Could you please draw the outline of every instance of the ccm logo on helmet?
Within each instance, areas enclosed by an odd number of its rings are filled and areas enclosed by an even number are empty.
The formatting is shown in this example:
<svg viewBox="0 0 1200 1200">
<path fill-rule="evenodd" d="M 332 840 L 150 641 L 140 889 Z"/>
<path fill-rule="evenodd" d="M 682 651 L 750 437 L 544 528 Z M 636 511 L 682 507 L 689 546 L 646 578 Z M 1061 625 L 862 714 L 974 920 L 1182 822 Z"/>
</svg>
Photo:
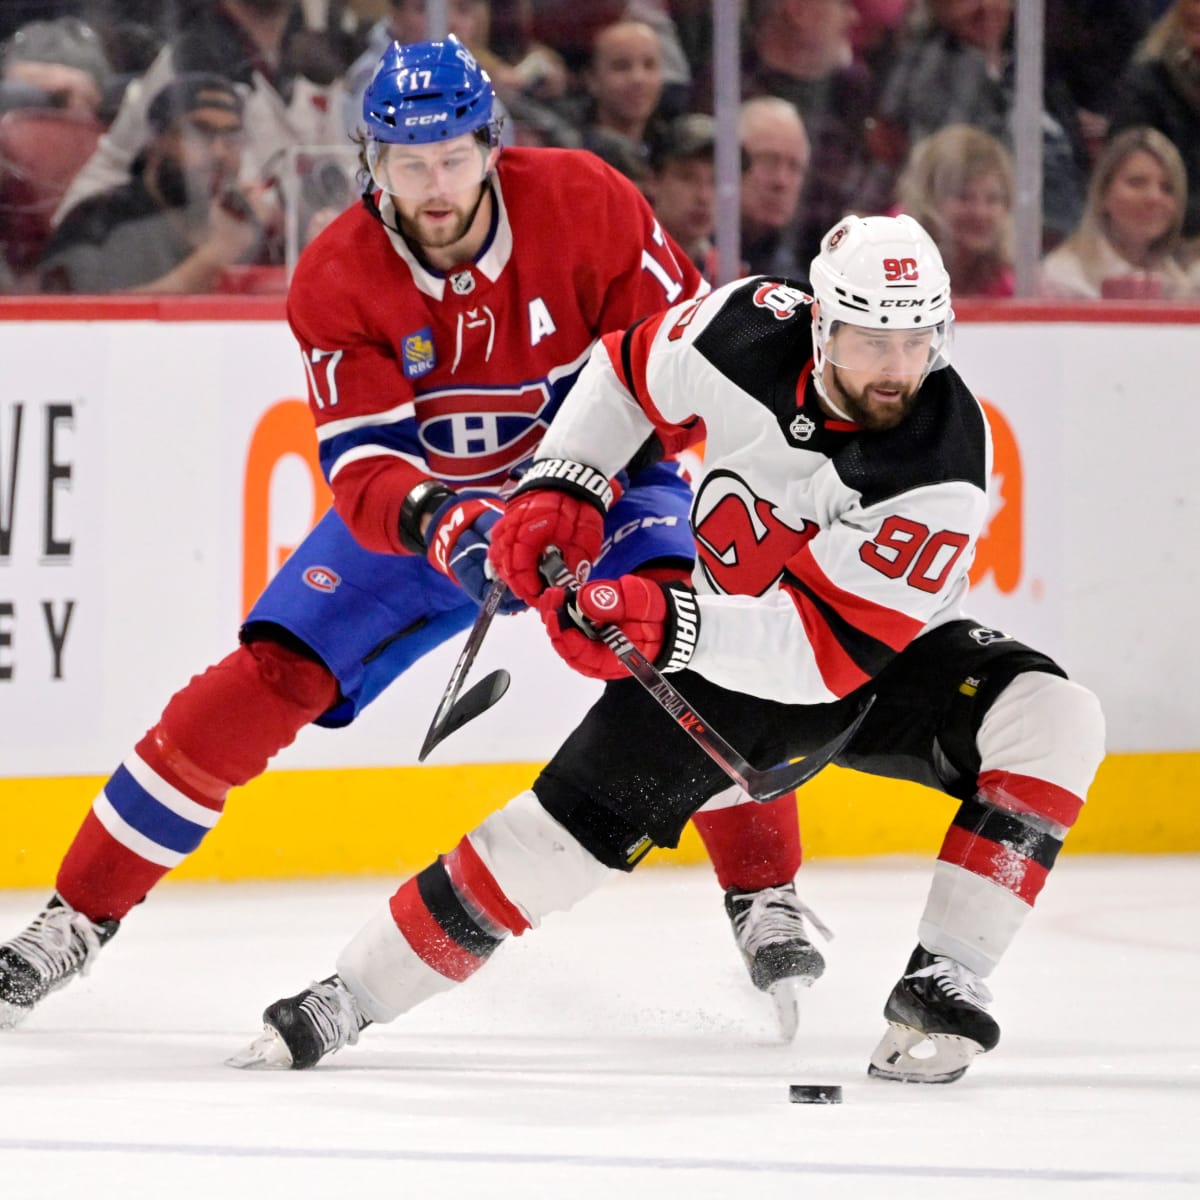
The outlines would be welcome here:
<svg viewBox="0 0 1200 1200">
<path fill-rule="evenodd" d="M 407 126 L 422 126 L 436 124 L 446 121 L 449 116 L 448 112 L 438 113 L 407 117 L 403 123 Z"/>
<path fill-rule="evenodd" d="M 904 308 L 923 307 L 926 303 L 925 299 L 911 298 L 906 298 L 902 299 L 881 299 L 879 302 L 879 307 L 884 308 L 890 307 L 899 308 Z"/>
</svg>

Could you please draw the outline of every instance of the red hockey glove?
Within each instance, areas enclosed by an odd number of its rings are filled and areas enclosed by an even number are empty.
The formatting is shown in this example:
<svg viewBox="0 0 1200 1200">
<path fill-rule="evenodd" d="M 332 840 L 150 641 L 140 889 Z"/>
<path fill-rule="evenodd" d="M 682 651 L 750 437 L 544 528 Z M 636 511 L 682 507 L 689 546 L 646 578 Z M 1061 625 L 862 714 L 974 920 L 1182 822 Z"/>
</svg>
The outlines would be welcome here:
<svg viewBox="0 0 1200 1200">
<path fill-rule="evenodd" d="M 536 460 L 509 501 L 505 514 L 492 533 L 490 558 L 495 570 L 517 596 L 532 604 L 547 587 L 539 569 L 548 547 L 558 548 L 569 569 L 579 577 L 585 577 L 599 553 L 603 538 L 603 518 L 612 502 L 613 488 L 607 477 L 590 467 L 562 459 Z"/>
<path fill-rule="evenodd" d="M 488 537 L 504 511 L 504 502 L 488 493 L 462 492 L 448 497 L 433 512 L 426 531 L 427 557 L 438 570 L 458 584 L 478 604 L 482 604 L 492 581 L 487 569 Z M 498 607 L 501 614 L 521 611 L 526 605 L 507 590 Z"/>
<path fill-rule="evenodd" d="M 660 584 L 637 575 L 625 575 L 613 581 L 593 581 L 568 594 L 561 588 L 548 588 L 537 604 L 556 652 L 579 673 L 598 679 L 622 678 L 627 672 L 616 656 L 598 637 L 597 628 L 614 624 L 663 673 L 685 669 L 694 653 L 700 625 L 700 614 L 694 590 L 682 583 Z"/>
</svg>

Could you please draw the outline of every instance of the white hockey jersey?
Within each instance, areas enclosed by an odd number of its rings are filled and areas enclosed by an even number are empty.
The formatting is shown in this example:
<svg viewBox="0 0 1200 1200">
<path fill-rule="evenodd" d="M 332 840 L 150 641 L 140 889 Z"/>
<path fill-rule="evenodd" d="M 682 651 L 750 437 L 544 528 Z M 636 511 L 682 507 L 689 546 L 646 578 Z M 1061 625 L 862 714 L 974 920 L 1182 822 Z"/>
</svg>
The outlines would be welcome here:
<svg viewBox="0 0 1200 1200">
<path fill-rule="evenodd" d="M 706 439 L 691 518 L 698 551 L 693 581 L 699 594 L 702 628 L 690 668 L 728 689 L 799 705 L 834 701 L 866 683 L 916 636 L 960 615 L 976 541 L 986 522 L 992 443 L 982 408 L 951 366 L 929 374 L 908 417 L 893 429 L 876 433 L 824 414 L 813 382 L 810 301 L 801 284 L 753 276 L 602 339 L 546 435 L 537 456 L 570 458 L 614 475 L 654 429 L 669 446 Z"/>
</svg>

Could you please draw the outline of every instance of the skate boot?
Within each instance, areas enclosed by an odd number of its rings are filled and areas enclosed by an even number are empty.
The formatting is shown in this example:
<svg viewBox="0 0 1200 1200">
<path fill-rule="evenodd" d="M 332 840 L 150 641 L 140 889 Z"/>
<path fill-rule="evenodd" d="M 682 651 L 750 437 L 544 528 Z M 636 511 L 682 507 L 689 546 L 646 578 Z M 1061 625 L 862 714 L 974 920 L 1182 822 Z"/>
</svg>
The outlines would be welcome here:
<svg viewBox="0 0 1200 1200">
<path fill-rule="evenodd" d="M 313 1066 L 326 1056 L 358 1040 L 359 1033 L 372 1022 L 361 1013 L 356 999 L 339 976 L 335 974 L 323 981 L 313 983 L 300 994 L 274 1002 L 263 1012 L 264 1030 L 245 1050 L 227 1060 L 227 1065 L 239 1068 L 276 1069 L 306 1069 Z"/>
<path fill-rule="evenodd" d="M 881 1078 L 914 1083 L 948 1083 L 961 1078 L 975 1055 L 992 1050 L 1000 1040 L 999 1024 L 985 1011 L 992 998 L 987 986 L 973 971 L 952 958 L 932 954 L 919 945 L 911 956 L 905 974 L 891 992 L 883 1013 L 890 1026 L 872 1055 L 868 1073 Z M 910 1053 L 924 1043 L 926 1052 L 923 1056 Z"/>
<path fill-rule="evenodd" d="M 810 923 L 828 941 L 832 933 L 796 895 L 794 882 L 750 892 L 729 889 L 725 895 L 725 906 L 737 944 L 741 951 L 754 986 L 772 996 L 783 1040 L 792 1041 L 798 1028 L 800 994 L 823 974 L 825 964 L 822 955 L 812 943 L 806 924 Z"/>
<path fill-rule="evenodd" d="M 24 931 L 0 946 L 0 1028 L 10 1028 L 20 1023 L 47 994 L 64 986 L 78 974 L 87 974 L 99 949 L 112 938 L 119 926 L 117 919 L 93 922 L 55 895 Z"/>
</svg>

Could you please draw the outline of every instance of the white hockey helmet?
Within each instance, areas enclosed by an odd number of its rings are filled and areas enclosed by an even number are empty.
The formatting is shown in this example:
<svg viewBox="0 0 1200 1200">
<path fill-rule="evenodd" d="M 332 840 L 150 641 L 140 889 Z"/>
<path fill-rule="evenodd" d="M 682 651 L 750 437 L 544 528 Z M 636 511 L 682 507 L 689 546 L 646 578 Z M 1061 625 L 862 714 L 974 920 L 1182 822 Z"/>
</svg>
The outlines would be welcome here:
<svg viewBox="0 0 1200 1200">
<path fill-rule="evenodd" d="M 861 217 L 850 215 L 839 221 L 822 239 L 820 251 L 811 264 L 810 280 L 812 293 L 820 307 L 813 334 L 815 364 L 818 376 L 827 360 L 846 367 L 858 364 L 840 361 L 832 339 L 840 323 L 881 331 L 933 330 L 922 375 L 948 364 L 953 313 L 950 303 L 950 280 L 935 242 L 920 224 L 907 215 Z"/>
</svg>

